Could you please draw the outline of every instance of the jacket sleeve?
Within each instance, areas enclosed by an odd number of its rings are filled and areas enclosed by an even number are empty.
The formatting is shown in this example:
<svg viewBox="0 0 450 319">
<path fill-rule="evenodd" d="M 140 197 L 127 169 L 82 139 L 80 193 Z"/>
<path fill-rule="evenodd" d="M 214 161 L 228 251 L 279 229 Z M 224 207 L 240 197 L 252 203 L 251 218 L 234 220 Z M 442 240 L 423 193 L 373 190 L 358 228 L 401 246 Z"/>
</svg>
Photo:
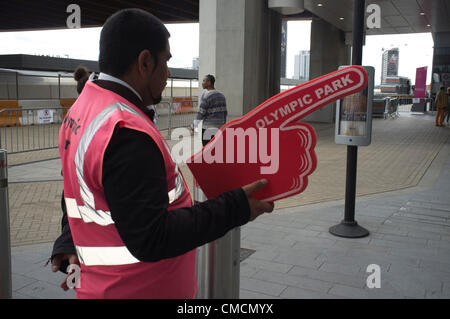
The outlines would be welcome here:
<svg viewBox="0 0 450 319">
<path fill-rule="evenodd" d="M 222 237 L 230 230 L 249 221 L 250 213 L 248 201 L 244 191 L 240 188 L 224 193 L 218 197 L 196 205 L 175 210 L 168 211 L 168 200 L 166 175 L 163 157 L 155 142 L 146 134 L 121 127 L 112 138 L 107 148 L 104 156 L 102 178 L 106 199 L 111 212 L 111 216 L 124 243 L 132 254 L 141 261 L 152 262 L 180 255 L 206 243 Z"/>
<path fill-rule="evenodd" d="M 52 260 L 55 255 L 62 254 L 76 254 L 76 252 L 71 233 L 68 221 L 66 208 L 64 198 L 64 191 L 61 197 L 61 209 L 63 213 L 61 223 L 61 233 L 59 237 L 55 240 L 52 251 L 50 260 Z M 63 261 L 61 264 L 60 271 L 67 274 L 67 268 L 69 265 L 68 261 Z"/>
<path fill-rule="evenodd" d="M 208 106 L 208 99 L 206 98 L 202 98 L 200 103 L 198 112 L 195 119 L 197 121 L 205 119 Z"/>
</svg>

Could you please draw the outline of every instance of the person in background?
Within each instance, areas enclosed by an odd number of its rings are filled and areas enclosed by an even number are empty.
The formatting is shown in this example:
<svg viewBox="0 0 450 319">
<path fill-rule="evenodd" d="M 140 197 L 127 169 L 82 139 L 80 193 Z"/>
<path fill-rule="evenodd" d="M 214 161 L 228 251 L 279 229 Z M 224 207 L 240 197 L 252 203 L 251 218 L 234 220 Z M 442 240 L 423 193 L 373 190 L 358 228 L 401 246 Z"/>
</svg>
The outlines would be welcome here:
<svg viewBox="0 0 450 319">
<path fill-rule="evenodd" d="M 200 98 L 200 103 L 199 110 L 192 126 L 190 127 L 193 129 L 201 124 L 202 130 L 202 143 L 204 147 L 214 136 L 220 128 L 226 123 L 227 115 L 227 110 L 226 99 L 223 93 L 215 89 L 215 77 L 209 73 L 203 79 L 202 86 L 204 90 Z"/>
<path fill-rule="evenodd" d="M 444 126 L 443 123 L 444 115 L 445 111 L 448 106 L 448 99 L 444 86 L 441 86 L 439 91 L 436 97 L 435 104 L 437 110 L 435 122 L 436 126 Z"/>
<path fill-rule="evenodd" d="M 450 115 L 450 87 L 448 87 L 447 90 L 447 107 L 445 112 L 444 121 L 446 121 L 447 125 L 449 123 Z"/>
<path fill-rule="evenodd" d="M 84 66 L 79 66 L 74 72 L 74 78 L 76 82 L 77 80 L 77 90 L 78 96 L 82 91 L 91 74 L 89 73 L 88 69 Z"/>
</svg>

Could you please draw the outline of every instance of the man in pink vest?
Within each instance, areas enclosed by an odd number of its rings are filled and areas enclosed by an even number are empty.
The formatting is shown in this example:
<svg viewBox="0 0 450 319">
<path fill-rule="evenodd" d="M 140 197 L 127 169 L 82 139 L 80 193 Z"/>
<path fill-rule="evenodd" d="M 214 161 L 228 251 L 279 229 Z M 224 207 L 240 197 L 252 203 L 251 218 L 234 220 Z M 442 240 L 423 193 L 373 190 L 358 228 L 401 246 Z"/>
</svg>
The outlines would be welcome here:
<svg viewBox="0 0 450 319">
<path fill-rule="evenodd" d="M 101 32 L 99 61 L 100 73 L 98 80 L 87 82 L 83 91 L 67 115 L 60 130 L 59 147 L 63 170 L 65 202 L 70 229 L 65 226 L 66 233 L 62 235 L 69 249 L 65 251 L 55 248 L 52 257 L 53 271 L 60 269 L 63 262 L 80 263 L 81 279 L 75 291 L 78 298 L 194 298 L 197 290 L 195 271 L 195 248 L 221 237 L 233 228 L 243 225 L 263 213 L 273 211 L 273 203 L 260 202 L 250 196 L 253 192 L 265 186 L 266 182 L 261 181 L 233 190 L 194 206 L 182 174 L 171 158 L 168 146 L 152 122 L 152 115 L 145 106 L 159 103 L 169 74 L 167 63 L 171 56 L 168 39 L 170 35 L 162 23 L 152 15 L 142 10 L 128 9 L 117 12 L 107 20 Z"/>
</svg>

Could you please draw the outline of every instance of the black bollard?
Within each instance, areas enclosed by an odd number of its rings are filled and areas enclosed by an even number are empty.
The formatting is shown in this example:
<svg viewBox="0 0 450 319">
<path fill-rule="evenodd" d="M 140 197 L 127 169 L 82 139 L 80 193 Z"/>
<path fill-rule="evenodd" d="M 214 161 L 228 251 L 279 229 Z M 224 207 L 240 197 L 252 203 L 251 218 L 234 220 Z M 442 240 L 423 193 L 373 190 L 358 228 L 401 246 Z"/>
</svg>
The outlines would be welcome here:
<svg viewBox="0 0 450 319">
<path fill-rule="evenodd" d="M 363 227 L 359 226 L 355 219 L 355 205 L 356 191 L 357 169 L 357 161 L 358 147 L 349 145 L 347 148 L 347 166 L 346 187 L 344 220 L 339 224 L 331 227 L 328 231 L 332 234 L 340 237 L 351 238 L 359 238 L 369 236 L 369 231 Z M 352 65 L 362 65 L 362 52 L 364 35 L 365 19 L 365 0 L 354 0 L 353 31 L 352 61 Z"/>
</svg>

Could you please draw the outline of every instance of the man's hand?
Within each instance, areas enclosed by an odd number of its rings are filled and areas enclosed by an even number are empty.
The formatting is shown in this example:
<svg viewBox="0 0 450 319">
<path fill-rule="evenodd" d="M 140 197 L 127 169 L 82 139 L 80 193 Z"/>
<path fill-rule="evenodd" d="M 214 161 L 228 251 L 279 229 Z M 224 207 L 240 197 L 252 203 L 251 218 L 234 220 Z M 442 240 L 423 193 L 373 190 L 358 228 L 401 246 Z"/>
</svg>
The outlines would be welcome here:
<svg viewBox="0 0 450 319">
<path fill-rule="evenodd" d="M 262 214 L 266 212 L 272 212 L 274 208 L 274 202 L 266 202 L 258 200 L 252 197 L 251 194 L 266 186 L 268 182 L 266 179 L 263 179 L 247 185 L 242 187 L 247 197 L 250 209 L 250 221 L 252 221 Z"/>
<path fill-rule="evenodd" d="M 52 262 L 52 271 L 55 272 L 59 271 L 61 266 L 62 261 L 68 261 L 69 265 L 72 264 L 80 265 L 79 259 L 78 258 L 76 254 L 58 254 L 53 257 Z M 60 287 L 65 291 L 69 290 L 69 288 L 67 285 L 67 280 L 70 275 L 70 272 L 61 284 Z"/>
<path fill-rule="evenodd" d="M 194 135 L 196 134 L 196 129 L 198 132 L 197 127 L 198 129 L 198 125 L 194 123 L 192 123 L 189 127 L 189 129 L 193 136 Z"/>
</svg>

